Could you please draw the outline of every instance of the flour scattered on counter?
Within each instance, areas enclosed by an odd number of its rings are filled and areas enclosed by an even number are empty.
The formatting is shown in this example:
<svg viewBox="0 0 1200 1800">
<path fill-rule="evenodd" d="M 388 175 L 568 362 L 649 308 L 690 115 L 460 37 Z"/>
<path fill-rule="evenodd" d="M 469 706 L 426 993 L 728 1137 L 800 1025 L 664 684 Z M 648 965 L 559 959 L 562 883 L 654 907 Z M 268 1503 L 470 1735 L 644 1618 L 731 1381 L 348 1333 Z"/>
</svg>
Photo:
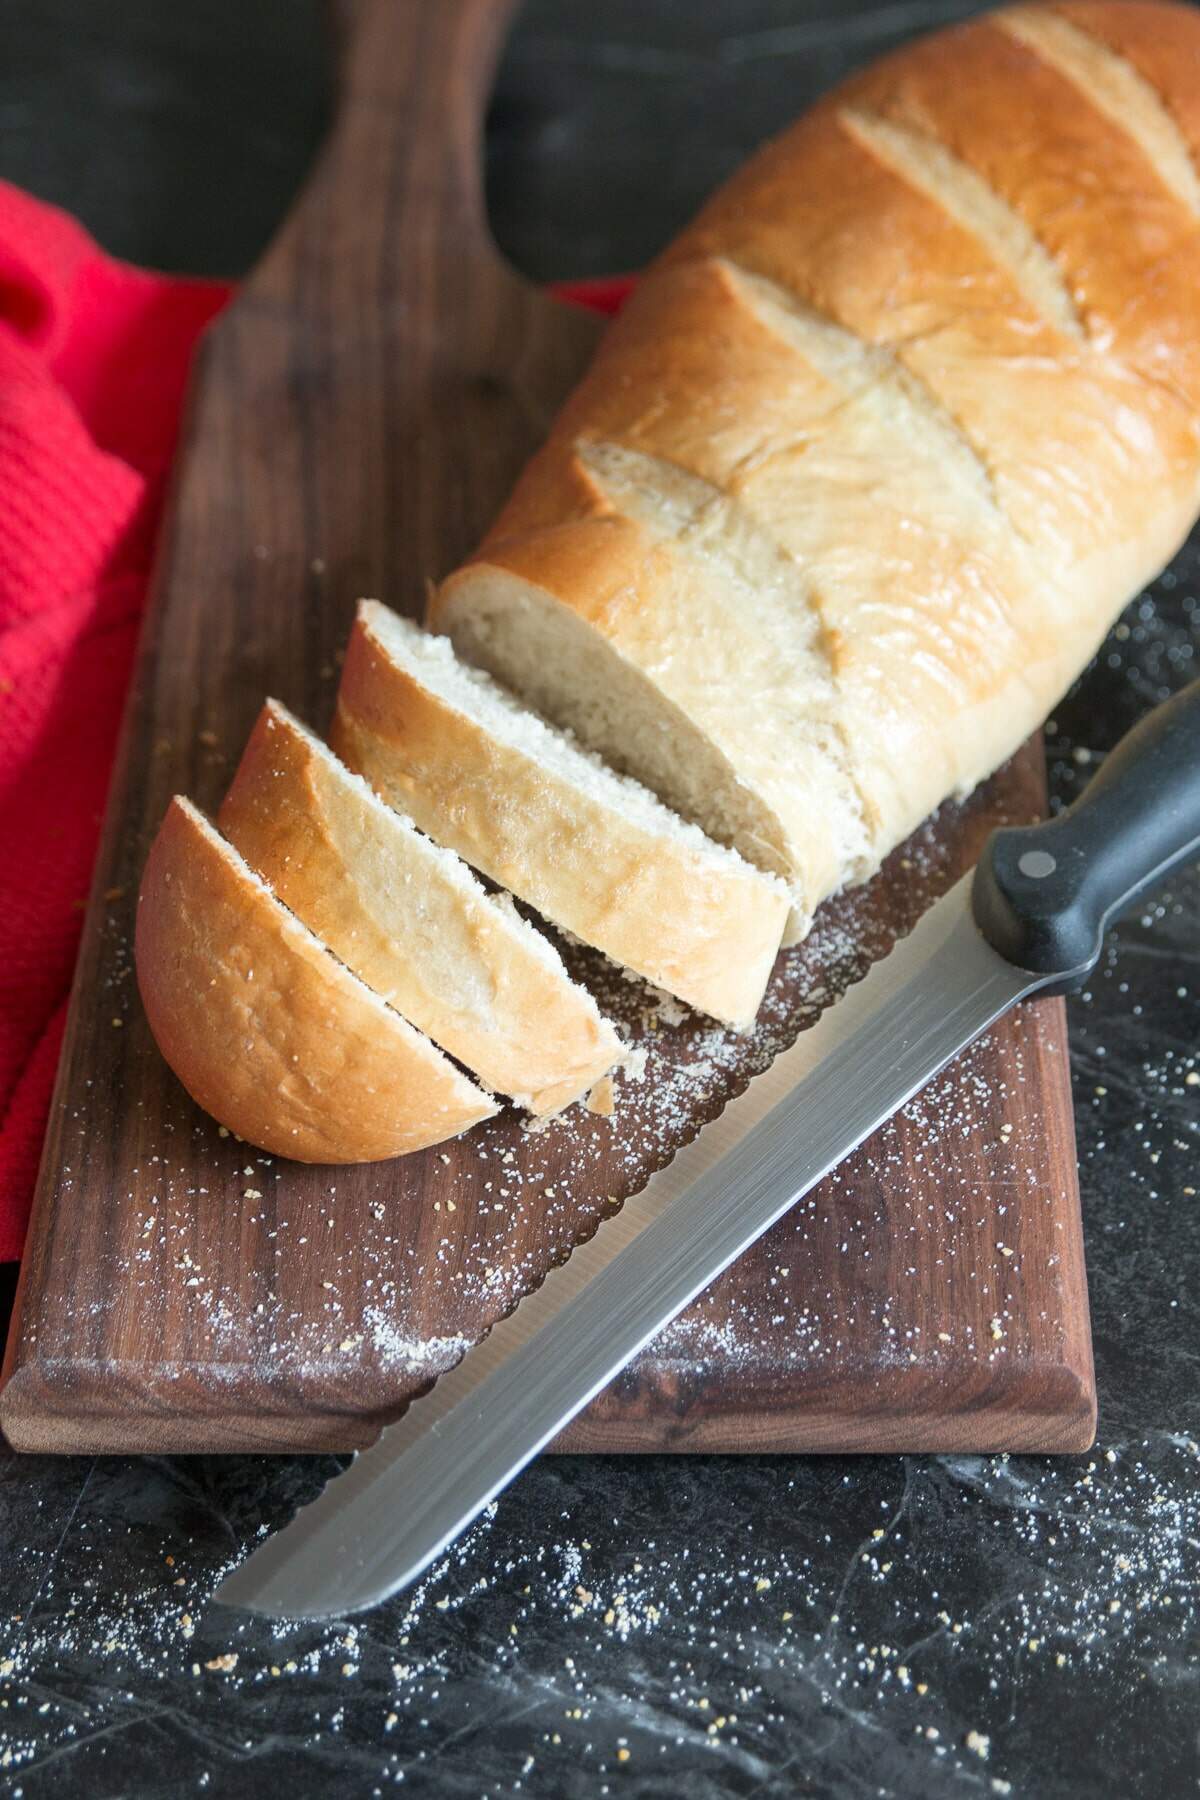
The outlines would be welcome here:
<svg viewBox="0 0 1200 1800">
<path fill-rule="evenodd" d="M 584 1770 L 597 1794 L 623 1746 L 633 1767 L 689 1746 L 759 1780 L 777 1763 L 779 1734 L 871 1714 L 873 1738 L 920 1742 L 913 1773 L 988 1768 L 1003 1785 L 1008 1754 L 1020 1755 L 1017 1696 L 1032 1682 L 1061 1684 L 1064 1705 L 1099 1678 L 1150 1686 L 1170 1673 L 1198 1626 L 1195 1543 L 1200 1540 L 1199 1446 L 1189 1435 L 1161 1433 L 1108 1446 L 1078 1463 L 992 1458 L 909 1459 L 889 1465 L 816 1464 L 798 1482 L 782 1462 L 766 1462 L 757 1478 L 778 1522 L 802 1501 L 803 1511 L 762 1550 L 740 1520 L 707 1513 L 702 1542 L 661 1524 L 663 1494 L 685 1507 L 690 1464 L 676 1464 L 667 1480 L 649 1465 L 644 1500 L 620 1518 L 596 1508 L 585 1463 L 548 1463 L 533 1472 L 541 1503 L 558 1487 L 557 1527 L 527 1534 L 520 1488 L 493 1507 L 410 1594 L 355 1620 L 322 1626 L 271 1625 L 211 1606 L 212 1588 L 238 1557 L 214 1561 L 211 1530 L 201 1551 L 182 1528 L 166 1548 L 106 1505 L 100 1464 L 82 1476 L 68 1534 L 37 1587 L 36 1606 L 0 1623 L 0 1752 L 15 1780 L 101 1732 L 153 1718 L 159 1699 L 186 1725 L 216 1681 L 233 1701 L 286 1682 L 308 1697 L 309 1746 L 338 1741 L 354 1711 L 356 1740 L 374 1742 L 382 1781 L 412 1780 L 427 1757 L 454 1771 L 475 1684 L 483 1672 L 506 1694 L 503 1742 L 515 1776 L 531 1761 L 549 1794 Z M 973 1610 L 956 1563 L 974 1547 L 1009 1570 L 1000 1604 L 992 1587 Z M 247 1491 L 224 1484 L 240 1511 L 226 1525 L 248 1551 L 266 1530 L 253 1527 L 261 1491 L 246 1462 Z M 99 1700 L 55 1672 L 93 1662 L 112 1678 Z M 185 1517 L 189 1465 L 147 1469 L 147 1481 L 176 1483 L 175 1511 Z M 297 1499 L 315 1494 L 329 1463 L 303 1476 Z M 126 1591 L 112 1591 L 111 1569 L 142 1570 Z M 827 1550 L 838 1525 L 843 1561 Z M 962 1691 L 972 1694 L 968 1718 L 958 1712 Z"/>
</svg>

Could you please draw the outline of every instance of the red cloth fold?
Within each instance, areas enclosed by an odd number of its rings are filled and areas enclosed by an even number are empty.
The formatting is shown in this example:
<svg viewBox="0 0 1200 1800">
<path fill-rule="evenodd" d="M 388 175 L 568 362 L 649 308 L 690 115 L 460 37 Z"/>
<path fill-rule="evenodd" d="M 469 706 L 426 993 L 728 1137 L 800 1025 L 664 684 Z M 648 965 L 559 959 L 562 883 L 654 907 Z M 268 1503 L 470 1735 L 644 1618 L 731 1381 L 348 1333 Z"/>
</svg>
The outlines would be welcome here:
<svg viewBox="0 0 1200 1800">
<path fill-rule="evenodd" d="M 57 1061 L 74 959 L 180 408 L 196 337 L 229 297 L 228 285 L 151 274 L 111 259 L 66 215 L 0 182 L 0 920 L 0 1263 L 19 1257 Z M 619 280 L 563 286 L 564 297 L 612 312 L 630 285 Z"/>
</svg>

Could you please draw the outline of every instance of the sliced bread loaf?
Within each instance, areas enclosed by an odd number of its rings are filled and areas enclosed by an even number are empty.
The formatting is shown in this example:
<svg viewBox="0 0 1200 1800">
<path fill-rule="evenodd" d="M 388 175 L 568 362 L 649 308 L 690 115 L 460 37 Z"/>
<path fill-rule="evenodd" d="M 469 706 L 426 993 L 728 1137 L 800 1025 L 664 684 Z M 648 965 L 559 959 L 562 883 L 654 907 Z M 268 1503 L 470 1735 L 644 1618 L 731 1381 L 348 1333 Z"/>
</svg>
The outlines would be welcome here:
<svg viewBox="0 0 1200 1800">
<path fill-rule="evenodd" d="M 966 791 L 1019 747 L 1092 655 L 1119 610 L 1181 545 L 1200 507 L 1200 13 L 1195 6 L 1057 0 L 1005 8 L 917 40 L 853 77 L 743 166 L 646 274 L 474 558 L 441 586 L 430 619 L 466 656 L 718 837 L 790 879 L 800 930 L 825 894 L 864 877 L 946 797 Z"/>
<path fill-rule="evenodd" d="M 589 994 L 571 981 L 552 945 L 517 913 L 507 895 L 491 896 L 454 852 L 438 846 L 390 807 L 278 702 L 266 702 L 217 820 L 222 831 L 286 905 L 371 989 L 497 1092 L 508 1094 L 534 1114 L 552 1114 L 580 1097 L 622 1057 L 622 1043 Z"/>
<path fill-rule="evenodd" d="M 525 709 L 488 676 L 457 661 L 450 645 L 373 601 L 362 602 L 344 666 L 331 742 L 340 756 L 429 834 L 578 937 L 702 1011 L 738 1027 L 754 1019 L 790 907 L 784 885 L 680 820 L 642 786 L 615 774 L 593 755 Z"/>
<path fill-rule="evenodd" d="M 136 961 L 140 991 L 152 1031 L 168 1064 L 196 1101 L 233 1132 L 263 1150 L 308 1162 L 361 1162 L 394 1157 L 456 1135 L 497 1110 L 493 1100 L 467 1079 L 433 1044 L 340 964 L 288 910 L 191 802 L 176 796 L 159 831 L 143 874 L 137 918 Z"/>
</svg>

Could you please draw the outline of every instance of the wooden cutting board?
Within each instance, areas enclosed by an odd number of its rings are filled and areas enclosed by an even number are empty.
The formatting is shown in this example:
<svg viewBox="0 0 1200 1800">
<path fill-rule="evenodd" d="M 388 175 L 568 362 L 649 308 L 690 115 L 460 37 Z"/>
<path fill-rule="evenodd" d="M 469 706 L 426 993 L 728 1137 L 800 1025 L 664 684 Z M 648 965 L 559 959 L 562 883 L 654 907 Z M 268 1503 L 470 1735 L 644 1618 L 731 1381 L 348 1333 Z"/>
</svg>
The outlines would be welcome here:
<svg viewBox="0 0 1200 1800">
<path fill-rule="evenodd" d="M 376 0 L 344 13 L 342 80 L 334 130 L 306 189 L 249 283 L 203 343 L 86 924 L 0 1402 L 2 1429 L 18 1449 L 74 1452 L 348 1448 L 361 1445 L 622 1203 L 968 866 L 994 823 L 1033 817 L 1042 803 L 1041 750 L 1033 745 L 964 806 L 947 808 L 866 888 L 824 909 L 809 943 L 781 959 L 757 1031 L 741 1040 L 657 1002 L 592 956 L 571 951 L 575 967 L 648 1049 L 645 1080 L 623 1086 L 612 1120 L 584 1113 L 533 1135 L 510 1113 L 441 1150 L 360 1169 L 305 1168 L 252 1153 L 197 1111 L 160 1060 L 141 1015 L 131 964 L 135 893 L 147 847 L 175 790 L 215 809 L 264 696 L 272 692 L 319 727 L 327 723 L 354 601 L 366 592 L 418 614 L 426 586 L 471 547 L 589 354 L 596 322 L 538 293 L 499 260 L 487 232 L 479 180 L 479 121 L 508 9 L 505 0 Z M 1062 1003 L 1049 1000 L 1003 1023 L 733 1268 L 576 1423 L 560 1448 L 649 1450 L 1083 1449 L 1091 1440 L 1095 1408 Z"/>
</svg>

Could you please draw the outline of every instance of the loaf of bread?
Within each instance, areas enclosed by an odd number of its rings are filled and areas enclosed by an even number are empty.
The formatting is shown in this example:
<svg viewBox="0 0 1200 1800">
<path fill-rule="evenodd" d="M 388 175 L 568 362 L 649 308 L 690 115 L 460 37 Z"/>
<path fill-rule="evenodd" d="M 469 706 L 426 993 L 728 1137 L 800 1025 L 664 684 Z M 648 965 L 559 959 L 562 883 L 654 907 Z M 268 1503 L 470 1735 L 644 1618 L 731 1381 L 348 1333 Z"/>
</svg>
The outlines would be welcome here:
<svg viewBox="0 0 1200 1800">
<path fill-rule="evenodd" d="M 164 1057 L 194 1099 L 240 1137 L 264 1150 L 307 1162 L 351 1163 L 390 1158 L 457 1134 L 497 1111 L 493 1100 L 468 1080 L 443 1053 L 338 962 L 284 906 L 196 808 L 179 796 L 172 802 L 152 848 L 141 884 L 136 931 L 136 964 L 140 991 L 150 1026 Z"/>
<path fill-rule="evenodd" d="M 372 601 L 361 606 L 344 669 L 331 741 L 360 783 L 278 706 L 266 710 L 220 819 L 248 861 L 185 801 L 175 801 L 149 859 L 138 916 L 137 971 L 151 1024 L 168 1060 L 198 1101 L 250 1142 L 310 1161 L 390 1156 L 462 1130 L 495 1106 L 431 1041 L 536 1112 L 566 1103 L 618 1058 L 617 1037 L 538 935 L 459 866 L 453 853 L 616 961 L 720 1020 L 742 1026 L 754 1016 L 786 922 L 798 936 L 825 895 L 861 879 L 945 797 L 967 790 L 1016 749 L 1091 655 L 1119 608 L 1174 553 L 1200 508 L 1200 18 L 1193 8 L 1134 0 L 1069 0 L 1004 10 L 926 38 L 855 77 L 750 161 L 643 279 L 481 547 L 430 602 L 434 638 Z"/>
<path fill-rule="evenodd" d="M 1200 17 L 1192 6 L 1077 0 L 1052 6 L 1017 6 L 925 38 L 854 77 L 744 167 L 646 275 L 476 555 L 440 587 L 430 617 L 464 656 L 791 888 L 796 932 L 830 891 L 862 878 L 945 797 L 968 789 L 1015 750 L 1091 656 L 1119 609 L 1168 559 L 1195 521 L 1200 493 Z"/>
<path fill-rule="evenodd" d="M 790 907 L 786 887 L 676 817 L 646 790 L 616 774 L 519 705 L 486 675 L 457 662 L 449 645 L 373 601 L 361 603 L 342 673 L 331 742 L 338 755 L 424 831 L 558 924 L 628 968 L 719 1020 L 742 1027 L 754 1019 Z"/>
<path fill-rule="evenodd" d="M 539 1115 L 556 1112 L 581 1096 L 622 1058 L 621 1041 L 588 992 L 571 981 L 550 942 L 520 916 L 507 895 L 490 896 L 456 855 L 422 835 L 277 702 L 269 701 L 262 711 L 217 819 L 221 830 L 284 904 L 365 984 L 491 1088 Z"/>
</svg>

